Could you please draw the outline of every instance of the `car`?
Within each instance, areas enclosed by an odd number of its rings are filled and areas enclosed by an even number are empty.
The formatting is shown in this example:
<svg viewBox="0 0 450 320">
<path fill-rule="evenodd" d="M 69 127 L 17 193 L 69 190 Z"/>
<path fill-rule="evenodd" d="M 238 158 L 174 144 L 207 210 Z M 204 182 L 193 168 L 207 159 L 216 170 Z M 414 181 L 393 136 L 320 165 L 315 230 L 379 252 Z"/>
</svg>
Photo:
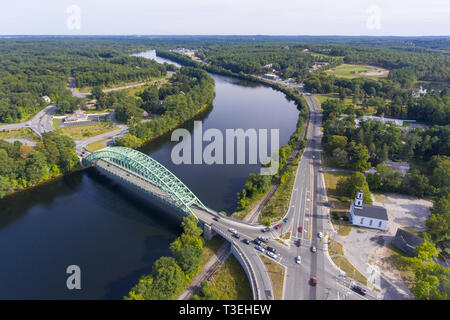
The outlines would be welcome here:
<svg viewBox="0 0 450 320">
<path fill-rule="evenodd" d="M 229 229 L 228 230 L 228 231 L 234 234 L 238 232 L 234 229 L 232 228 L 231 228 Z"/>
<path fill-rule="evenodd" d="M 316 286 L 317 284 L 317 277 L 313 276 L 312 278 L 311 276 L 310 282 L 311 286 Z"/>
<path fill-rule="evenodd" d="M 276 229 L 276 230 L 281 228 L 281 224 L 279 224 L 275 226 L 274 229 Z"/>
<path fill-rule="evenodd" d="M 270 231 L 270 228 L 268 227 L 265 228 L 260 231 L 262 232 L 266 232 Z"/>
<path fill-rule="evenodd" d="M 299 227 L 298 228 L 298 232 L 302 233 L 303 231 L 303 227 L 301 226 Z"/>
<path fill-rule="evenodd" d="M 273 252 L 271 253 L 276 253 L 276 249 L 272 247 L 268 246 L 266 248 L 267 251 Z"/>
<path fill-rule="evenodd" d="M 255 245 L 260 245 L 263 243 L 258 239 L 257 238 L 253 240 L 253 243 L 257 244 Z"/>
<path fill-rule="evenodd" d="M 286 223 L 289 221 L 289 218 L 287 217 L 282 220 Z"/>
<path fill-rule="evenodd" d="M 269 239 L 265 237 L 259 236 L 257 239 L 262 242 L 267 243 L 268 243 Z"/>
<path fill-rule="evenodd" d="M 250 242 L 246 237 L 245 240 L 244 238 L 242 242 L 248 245 L 250 244 Z"/>
<path fill-rule="evenodd" d="M 297 247 L 300 247 L 301 245 L 301 241 L 299 238 L 298 241 L 297 239 L 295 243 Z"/>
<path fill-rule="evenodd" d="M 262 246 L 258 245 L 254 247 L 256 248 L 255 249 L 259 251 L 264 253 L 265 251 L 265 250 Z"/>
<path fill-rule="evenodd" d="M 295 259 L 295 261 L 297 264 L 301 264 L 301 257 L 299 256 L 298 255 Z"/>
<path fill-rule="evenodd" d="M 276 254 L 272 252 L 268 251 L 266 251 L 266 254 L 271 257 L 271 258 L 276 259 Z"/>
<path fill-rule="evenodd" d="M 354 286 L 351 287 L 352 290 L 361 295 L 365 296 L 366 294 L 366 290 L 362 288 L 359 286 L 354 285 Z"/>
<path fill-rule="evenodd" d="M 218 217 L 214 217 L 213 220 L 218 221 L 219 221 L 219 218 Z"/>
<path fill-rule="evenodd" d="M 238 239 L 240 238 L 240 235 L 237 233 L 233 233 L 232 236 Z"/>
<path fill-rule="evenodd" d="M 312 252 L 316 252 L 317 250 L 315 246 L 312 246 L 311 249 Z"/>
<path fill-rule="evenodd" d="M 319 232 L 318 234 L 318 238 L 320 238 L 320 239 L 324 237 L 322 236 L 324 236 L 322 232 Z"/>
</svg>

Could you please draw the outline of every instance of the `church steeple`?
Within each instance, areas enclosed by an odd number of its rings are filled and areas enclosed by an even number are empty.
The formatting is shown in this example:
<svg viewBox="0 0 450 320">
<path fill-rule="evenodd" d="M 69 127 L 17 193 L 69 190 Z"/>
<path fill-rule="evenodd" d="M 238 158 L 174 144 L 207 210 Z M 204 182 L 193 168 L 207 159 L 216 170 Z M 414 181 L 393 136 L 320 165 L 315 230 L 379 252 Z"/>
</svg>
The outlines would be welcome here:
<svg viewBox="0 0 450 320">
<path fill-rule="evenodd" d="M 357 208 L 362 208 L 363 206 L 363 192 L 362 190 L 358 190 L 357 194 L 355 198 L 354 205 Z"/>
</svg>

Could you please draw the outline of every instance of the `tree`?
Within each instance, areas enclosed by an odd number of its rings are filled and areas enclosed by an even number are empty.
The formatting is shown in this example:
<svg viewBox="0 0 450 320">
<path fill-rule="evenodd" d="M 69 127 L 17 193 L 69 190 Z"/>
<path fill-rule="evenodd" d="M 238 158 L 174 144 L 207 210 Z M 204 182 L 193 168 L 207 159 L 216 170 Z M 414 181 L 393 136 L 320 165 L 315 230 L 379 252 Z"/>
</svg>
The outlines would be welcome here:
<svg viewBox="0 0 450 320">
<path fill-rule="evenodd" d="M 350 198 L 355 198 L 358 191 L 361 190 L 363 191 L 363 199 L 364 203 L 368 204 L 372 204 L 371 194 L 365 177 L 363 173 L 359 172 L 354 172 L 350 177 L 346 178 L 342 178 L 337 182 L 336 189 L 339 195 L 346 196 Z"/>
<path fill-rule="evenodd" d="M 448 195 L 441 198 L 434 204 L 433 212 L 429 219 L 425 222 L 429 233 L 433 241 L 437 242 L 450 239 L 450 196 Z"/>
</svg>

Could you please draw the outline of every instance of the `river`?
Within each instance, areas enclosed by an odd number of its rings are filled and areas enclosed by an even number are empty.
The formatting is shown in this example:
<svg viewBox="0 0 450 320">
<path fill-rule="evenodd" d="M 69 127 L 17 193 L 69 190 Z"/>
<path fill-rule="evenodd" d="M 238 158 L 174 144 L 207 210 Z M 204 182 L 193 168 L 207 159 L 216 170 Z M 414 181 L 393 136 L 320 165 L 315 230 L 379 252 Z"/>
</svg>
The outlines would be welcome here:
<svg viewBox="0 0 450 320">
<path fill-rule="evenodd" d="M 64 177 L 37 187 L 0 200 L 0 299 L 121 299 L 143 274 L 150 273 L 153 262 L 161 256 L 170 254 L 168 247 L 180 232 L 179 222 L 167 217 L 166 213 L 146 203 L 142 203 L 91 168 Z M 295 104 L 287 100 L 282 93 L 265 86 L 218 75 L 210 75 L 215 79 L 216 95 L 212 107 L 194 120 L 202 121 L 203 131 L 214 127 L 222 132 L 226 129 L 247 128 L 280 129 L 280 145 L 286 144 L 290 135 L 295 129 L 298 113 Z M 171 159 L 171 152 L 175 142 L 170 141 L 169 134 L 143 147 L 142 151 L 159 161 L 177 175 L 198 197 L 205 205 L 219 211 L 224 210 L 232 214 L 236 204 L 236 193 L 241 190 L 249 173 L 259 172 L 259 165 L 174 165 Z M 66 286 L 66 268 L 70 265 L 78 265 L 81 269 L 81 290 L 68 290 Z M 152 58 L 161 63 L 169 61 L 156 57 L 154 51 L 143 53 L 146 58 Z M 193 119 L 182 126 L 192 132 L 194 125 Z"/>
</svg>

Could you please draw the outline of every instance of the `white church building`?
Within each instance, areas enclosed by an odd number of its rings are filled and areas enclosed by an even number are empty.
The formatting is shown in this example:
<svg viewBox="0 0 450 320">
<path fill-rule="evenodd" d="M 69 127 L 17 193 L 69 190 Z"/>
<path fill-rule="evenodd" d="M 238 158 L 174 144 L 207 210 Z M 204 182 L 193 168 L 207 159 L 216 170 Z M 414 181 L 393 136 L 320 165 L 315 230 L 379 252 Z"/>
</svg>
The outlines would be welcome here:
<svg viewBox="0 0 450 320">
<path fill-rule="evenodd" d="M 350 211 L 350 220 L 353 225 L 370 228 L 382 230 L 387 230 L 388 224 L 388 218 L 387 211 L 384 207 L 365 204 L 363 204 L 363 193 L 360 189 L 355 197 L 355 201 L 351 204 Z"/>
</svg>

